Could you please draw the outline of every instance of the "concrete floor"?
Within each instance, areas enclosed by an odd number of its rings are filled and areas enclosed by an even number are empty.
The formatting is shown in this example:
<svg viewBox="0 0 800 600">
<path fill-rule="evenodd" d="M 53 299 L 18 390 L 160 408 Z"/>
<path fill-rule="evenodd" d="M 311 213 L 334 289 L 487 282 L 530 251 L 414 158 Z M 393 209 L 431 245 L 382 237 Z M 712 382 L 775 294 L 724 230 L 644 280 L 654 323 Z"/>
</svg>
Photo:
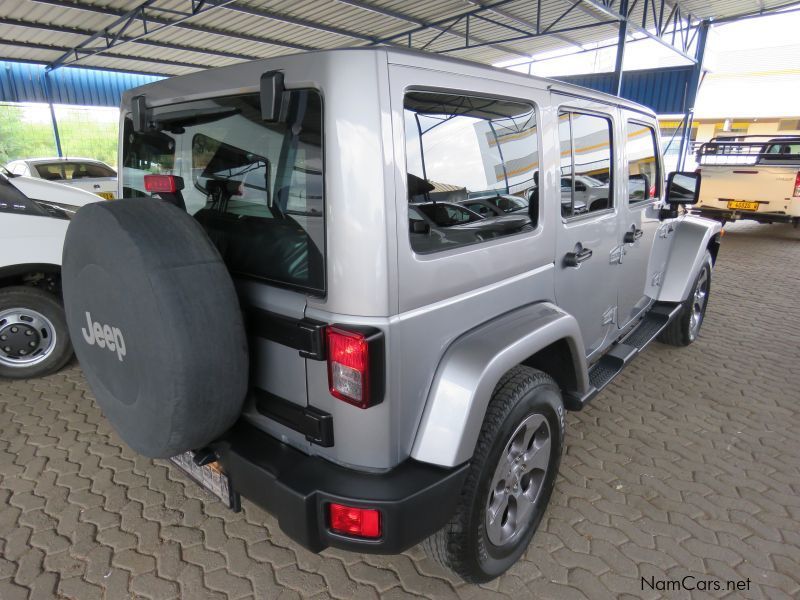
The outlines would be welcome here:
<svg viewBox="0 0 800 600">
<path fill-rule="evenodd" d="M 711 300 L 701 339 L 687 350 L 654 344 L 582 413 L 569 415 L 565 455 L 551 505 L 525 558 L 500 579 L 484 587 L 464 585 L 427 558 L 418 547 L 398 556 L 377 557 L 330 550 L 315 556 L 283 536 L 272 517 L 245 501 L 244 512 L 234 515 L 165 462 L 140 458 L 123 446 L 99 412 L 77 365 L 38 381 L 0 382 L 0 599 L 25 598 L 295 598 L 392 598 L 421 596 L 431 598 L 700 598 L 705 597 L 798 598 L 800 589 L 800 231 L 778 225 L 737 224 L 728 227 L 713 279 Z M 651 590 L 642 578 L 657 585 L 691 575 L 684 583 L 718 581 L 723 589 L 713 593 Z M 750 590 L 725 591 L 728 580 Z"/>
</svg>

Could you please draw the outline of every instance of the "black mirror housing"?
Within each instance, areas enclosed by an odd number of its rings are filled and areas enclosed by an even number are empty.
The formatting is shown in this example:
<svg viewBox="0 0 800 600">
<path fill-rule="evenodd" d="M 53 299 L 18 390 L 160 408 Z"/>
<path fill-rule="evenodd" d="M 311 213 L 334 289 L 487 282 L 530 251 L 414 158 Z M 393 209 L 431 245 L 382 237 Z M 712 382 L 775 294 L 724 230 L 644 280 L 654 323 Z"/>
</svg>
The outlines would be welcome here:
<svg viewBox="0 0 800 600">
<path fill-rule="evenodd" d="M 695 205 L 699 200 L 699 196 L 701 181 L 701 174 L 694 172 L 679 172 L 670 172 L 667 180 L 666 203 L 670 205 Z"/>
<path fill-rule="evenodd" d="M 146 131 L 147 127 L 147 114 L 146 99 L 144 95 L 139 95 L 132 98 L 131 103 L 131 117 L 134 133 L 142 133 Z"/>
<path fill-rule="evenodd" d="M 270 71 L 262 74 L 260 81 L 260 100 L 262 120 L 269 122 L 277 122 L 281 116 L 283 104 L 283 98 L 285 89 L 284 84 L 284 76 L 282 72 L 278 71 Z"/>
<path fill-rule="evenodd" d="M 430 233 L 430 226 L 426 223 L 422 221 L 412 221 L 410 227 L 411 233 L 422 234 L 426 234 Z"/>
</svg>

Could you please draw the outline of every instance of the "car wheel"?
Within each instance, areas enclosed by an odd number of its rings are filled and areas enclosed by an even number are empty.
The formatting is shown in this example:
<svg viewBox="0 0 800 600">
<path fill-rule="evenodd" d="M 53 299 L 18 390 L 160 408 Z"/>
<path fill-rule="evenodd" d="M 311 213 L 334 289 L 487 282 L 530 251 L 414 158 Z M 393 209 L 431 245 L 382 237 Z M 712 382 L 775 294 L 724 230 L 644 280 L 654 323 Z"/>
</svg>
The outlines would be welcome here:
<svg viewBox="0 0 800 600">
<path fill-rule="evenodd" d="M 0 377 L 17 379 L 38 377 L 52 373 L 63 367 L 73 354 L 63 308 L 57 298 L 49 293 L 35 287 L 19 286 L 0 289 Z"/>
<path fill-rule="evenodd" d="M 513 565 L 526 550 L 549 502 L 559 466 L 564 436 L 564 412 L 560 389 L 554 380 L 543 372 L 519 365 L 507 373 L 497 385 L 490 402 L 455 513 L 447 525 L 424 542 L 427 553 L 438 562 L 451 569 L 466 581 L 476 583 L 486 582 L 497 577 Z"/>
<path fill-rule="evenodd" d="M 712 267 L 712 259 L 710 253 L 706 251 L 702 264 L 688 298 L 683 303 L 681 312 L 666 328 L 659 337 L 659 341 L 674 346 L 687 346 L 696 340 L 703 322 L 707 306 L 710 291 Z"/>
</svg>

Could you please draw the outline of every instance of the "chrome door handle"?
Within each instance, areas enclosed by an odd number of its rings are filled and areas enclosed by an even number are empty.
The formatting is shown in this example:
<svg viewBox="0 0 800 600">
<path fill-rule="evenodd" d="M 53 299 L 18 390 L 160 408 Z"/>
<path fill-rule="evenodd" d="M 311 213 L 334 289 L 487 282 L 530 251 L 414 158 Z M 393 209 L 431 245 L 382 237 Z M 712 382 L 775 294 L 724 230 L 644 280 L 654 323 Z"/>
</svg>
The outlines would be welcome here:
<svg viewBox="0 0 800 600">
<path fill-rule="evenodd" d="M 577 267 L 583 262 L 591 258 L 593 253 L 591 249 L 584 248 L 579 251 L 567 253 L 565 256 L 564 261 L 565 266 L 570 267 Z"/>
</svg>

